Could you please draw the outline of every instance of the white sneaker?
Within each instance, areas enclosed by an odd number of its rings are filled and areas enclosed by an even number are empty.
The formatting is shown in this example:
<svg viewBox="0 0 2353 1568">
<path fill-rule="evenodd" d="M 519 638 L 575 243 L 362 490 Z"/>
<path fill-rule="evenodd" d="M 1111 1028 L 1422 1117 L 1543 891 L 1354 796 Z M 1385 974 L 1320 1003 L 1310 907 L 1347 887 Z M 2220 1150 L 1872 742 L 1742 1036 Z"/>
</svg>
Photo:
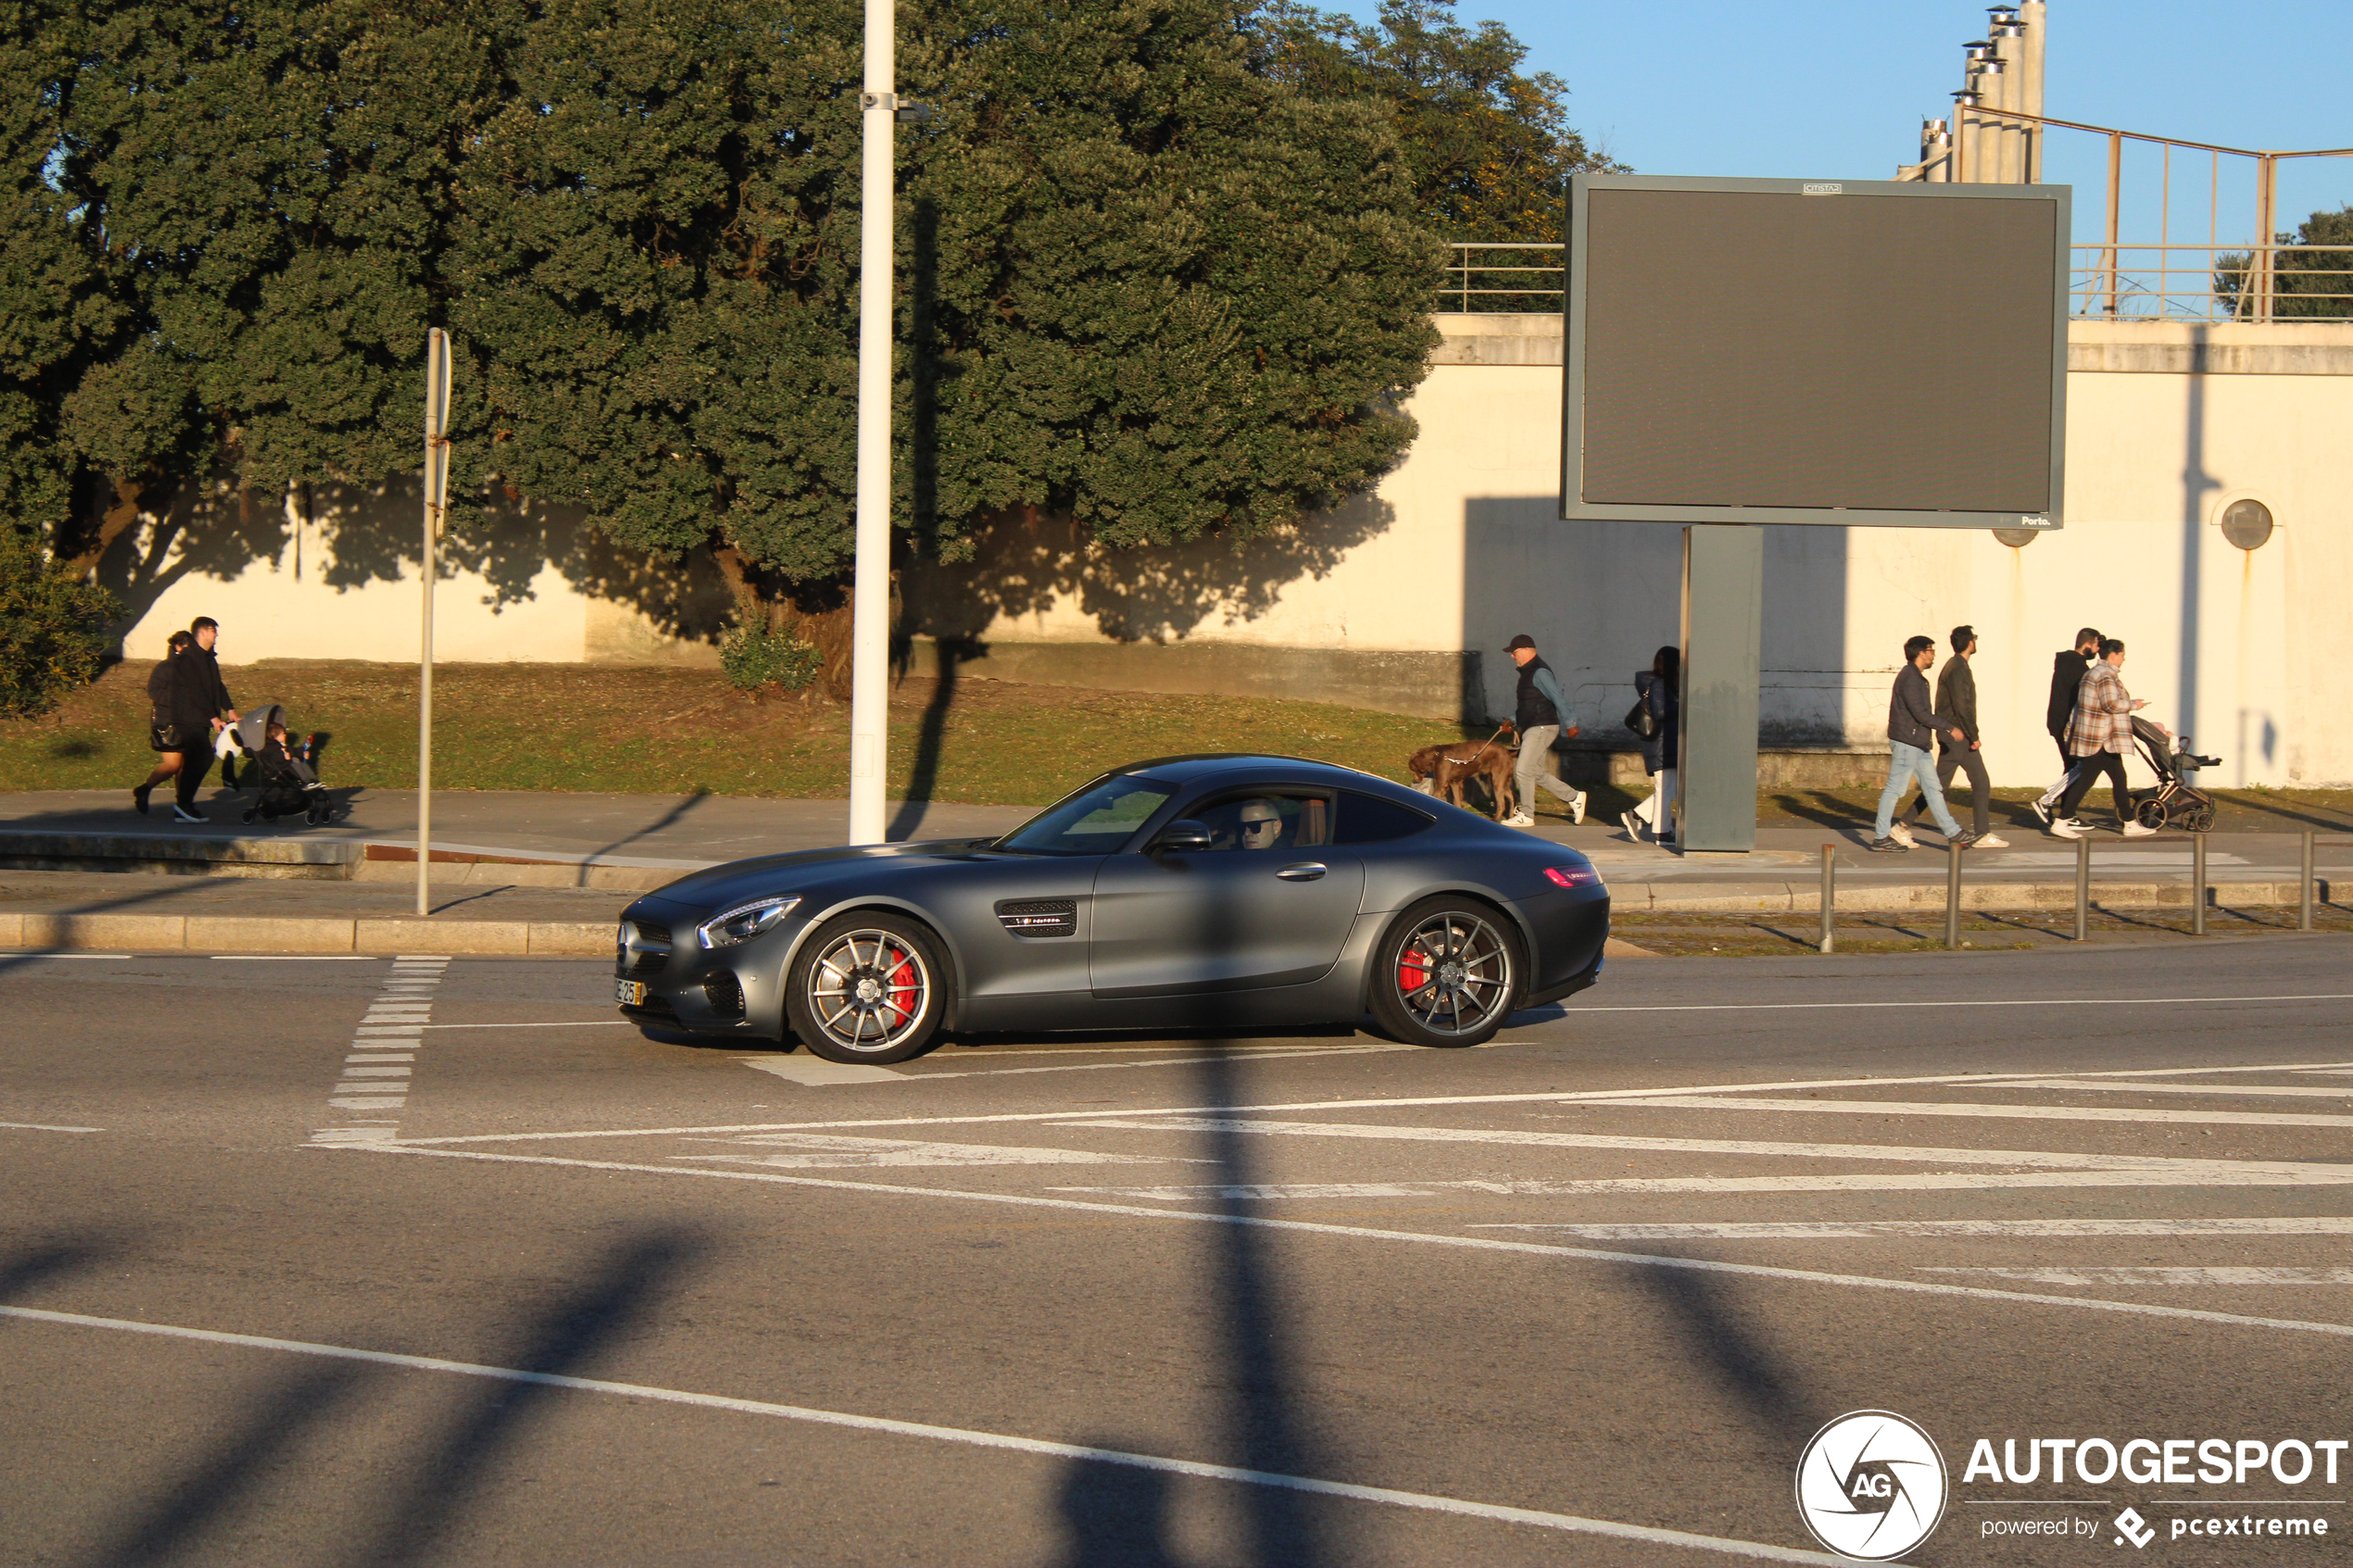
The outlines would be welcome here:
<svg viewBox="0 0 2353 1568">
<path fill-rule="evenodd" d="M 1642 822 L 1631 809 L 1621 813 L 1620 820 L 1630 840 L 1638 843 L 1642 840 L 1643 833 Z"/>
<path fill-rule="evenodd" d="M 1580 794 L 1575 797 L 1570 806 L 1572 825 L 1581 825 L 1586 816 L 1588 802 L 1587 796 Z"/>
<path fill-rule="evenodd" d="M 1974 847 L 1981 848 L 2007 848 L 2010 847 L 2007 841 L 1994 834 L 1989 833 L 1974 840 Z"/>
<path fill-rule="evenodd" d="M 1907 827 L 1901 822 L 1891 825 L 1890 836 L 1907 849 L 1917 847 L 1917 840 Z"/>
<path fill-rule="evenodd" d="M 2081 839 L 2085 836 L 2085 830 L 2073 822 L 2066 820 L 2055 820 L 2050 823 L 2049 831 L 2052 835 L 2070 840 Z"/>
<path fill-rule="evenodd" d="M 2146 826 L 2136 821 L 2125 823 L 2122 830 L 2122 836 L 2129 838 L 2135 838 L 2156 836 L 2159 830 Z"/>
<path fill-rule="evenodd" d="M 1534 818 L 1527 812 L 1521 811 L 1504 820 L 1502 825 L 1525 828 L 1536 826 Z"/>
</svg>

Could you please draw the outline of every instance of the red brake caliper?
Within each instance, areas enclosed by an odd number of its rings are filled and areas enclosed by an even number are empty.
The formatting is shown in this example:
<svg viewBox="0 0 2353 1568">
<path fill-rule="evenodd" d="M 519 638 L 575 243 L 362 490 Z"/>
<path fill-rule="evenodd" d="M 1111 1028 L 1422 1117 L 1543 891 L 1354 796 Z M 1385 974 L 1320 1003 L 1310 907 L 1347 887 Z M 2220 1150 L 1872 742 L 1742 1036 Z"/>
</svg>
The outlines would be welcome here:
<svg viewBox="0 0 2353 1568">
<path fill-rule="evenodd" d="M 1429 960 L 1416 942 L 1401 955 L 1398 977 L 1401 993 L 1410 996 L 1427 985 L 1429 973 Z"/>
<path fill-rule="evenodd" d="M 887 1005 L 903 1021 L 911 1015 L 910 1010 L 898 998 L 903 994 L 914 991 L 917 987 L 911 975 L 912 964 L 911 957 L 905 950 L 896 950 L 893 955 L 898 960 L 887 975 L 886 989 L 890 998 Z"/>
</svg>

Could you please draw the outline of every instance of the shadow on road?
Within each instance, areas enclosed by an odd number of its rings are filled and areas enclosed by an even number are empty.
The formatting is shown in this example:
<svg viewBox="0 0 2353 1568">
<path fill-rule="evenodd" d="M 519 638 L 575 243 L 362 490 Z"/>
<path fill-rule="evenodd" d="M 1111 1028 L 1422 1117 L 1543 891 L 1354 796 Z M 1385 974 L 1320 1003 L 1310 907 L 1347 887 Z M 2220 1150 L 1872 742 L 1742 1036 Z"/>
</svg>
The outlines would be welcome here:
<svg viewBox="0 0 2353 1568">
<path fill-rule="evenodd" d="M 1167 1542 L 1169 1479 L 1164 1474 L 1121 1465 L 1078 1461 L 1072 1463 L 1060 1488 L 1056 1506 L 1068 1529 L 1067 1549 L 1055 1562 L 1055 1568 L 1185 1568 Z M 1088 1446 L 1116 1447 L 1113 1443 L 1087 1437 Z"/>
<path fill-rule="evenodd" d="M 1645 1266 L 1628 1269 L 1627 1280 L 1663 1309 L 1661 1322 L 1668 1332 L 1679 1333 L 1698 1371 L 1711 1375 L 1716 1385 L 1737 1399 L 1759 1431 L 1778 1440 L 1817 1430 L 1824 1421 L 1800 1386 L 1728 1298 L 1720 1277 L 1688 1268 Z"/>
</svg>

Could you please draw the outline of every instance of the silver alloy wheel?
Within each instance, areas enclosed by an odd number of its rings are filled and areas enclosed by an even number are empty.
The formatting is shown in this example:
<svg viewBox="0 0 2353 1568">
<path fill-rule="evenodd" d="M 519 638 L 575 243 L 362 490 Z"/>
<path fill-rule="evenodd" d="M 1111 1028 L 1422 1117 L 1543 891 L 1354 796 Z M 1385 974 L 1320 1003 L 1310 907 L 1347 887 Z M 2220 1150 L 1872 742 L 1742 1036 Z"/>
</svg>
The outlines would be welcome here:
<svg viewBox="0 0 2353 1568">
<path fill-rule="evenodd" d="M 1418 1026 L 1439 1036 L 1473 1034 L 1489 1025 L 1508 1004 L 1514 989 L 1511 948 L 1500 932 L 1481 917 L 1461 910 L 1443 910 L 1418 923 L 1397 950 L 1396 972 L 1390 977 L 1407 1014 Z"/>
<path fill-rule="evenodd" d="M 887 931 L 866 929 L 844 932 L 821 953 L 808 970 L 809 1013 L 834 1046 L 850 1051 L 881 1052 L 896 1048 L 926 1019 L 932 997 L 932 979 L 923 955 L 902 936 Z"/>
</svg>

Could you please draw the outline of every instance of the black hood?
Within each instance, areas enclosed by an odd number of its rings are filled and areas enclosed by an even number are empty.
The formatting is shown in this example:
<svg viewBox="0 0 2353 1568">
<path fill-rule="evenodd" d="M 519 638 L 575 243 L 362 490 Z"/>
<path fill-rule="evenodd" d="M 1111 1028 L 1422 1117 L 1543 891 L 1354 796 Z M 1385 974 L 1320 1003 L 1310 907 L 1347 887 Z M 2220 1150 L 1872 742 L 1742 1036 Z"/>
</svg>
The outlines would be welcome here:
<svg viewBox="0 0 2353 1568">
<path fill-rule="evenodd" d="M 853 867 L 862 867 L 867 877 L 884 870 L 884 864 L 935 864 L 944 859 L 965 858 L 994 841 L 983 838 L 808 850 L 733 861 L 698 871 L 653 891 L 645 897 L 705 911 L 776 893 L 787 893 L 828 884 Z"/>
</svg>

